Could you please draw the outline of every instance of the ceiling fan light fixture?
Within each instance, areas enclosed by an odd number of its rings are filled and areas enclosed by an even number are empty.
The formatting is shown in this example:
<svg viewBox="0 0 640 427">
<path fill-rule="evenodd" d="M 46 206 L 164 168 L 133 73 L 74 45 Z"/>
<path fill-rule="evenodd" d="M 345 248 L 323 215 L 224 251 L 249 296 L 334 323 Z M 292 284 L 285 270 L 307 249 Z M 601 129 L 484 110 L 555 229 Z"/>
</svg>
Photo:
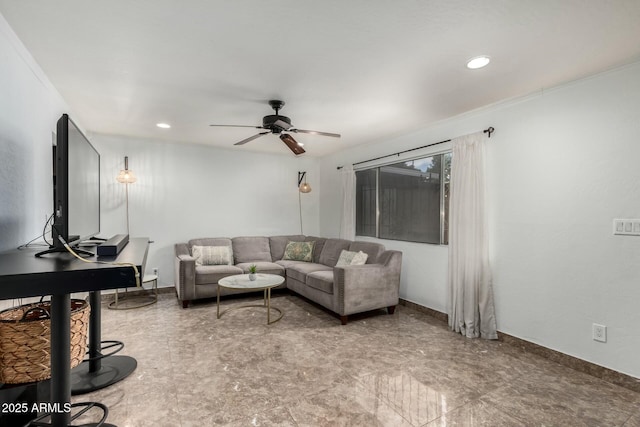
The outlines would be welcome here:
<svg viewBox="0 0 640 427">
<path fill-rule="evenodd" d="M 470 69 L 477 69 L 482 68 L 489 64 L 491 60 L 489 56 L 483 55 L 482 55 L 470 59 L 469 61 L 468 59 L 466 66 Z"/>
</svg>

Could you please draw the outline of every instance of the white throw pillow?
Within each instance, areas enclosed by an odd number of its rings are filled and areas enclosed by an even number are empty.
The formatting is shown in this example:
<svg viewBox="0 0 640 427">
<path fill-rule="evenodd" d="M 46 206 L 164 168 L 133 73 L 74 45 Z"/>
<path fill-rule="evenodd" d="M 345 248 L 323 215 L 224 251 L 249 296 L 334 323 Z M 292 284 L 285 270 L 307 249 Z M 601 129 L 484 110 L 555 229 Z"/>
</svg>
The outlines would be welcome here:
<svg viewBox="0 0 640 427">
<path fill-rule="evenodd" d="M 196 260 L 196 265 L 232 265 L 231 247 L 227 246 L 200 246 L 194 245 L 192 248 L 192 255 Z"/>
<path fill-rule="evenodd" d="M 352 265 L 364 265 L 369 255 L 361 251 L 357 252 L 348 251 L 346 250 L 342 250 L 340 256 L 336 265 L 336 267 L 342 267 Z"/>
<path fill-rule="evenodd" d="M 368 258 L 368 254 L 361 251 L 359 251 L 352 259 L 350 265 L 364 265 L 366 262 Z"/>
</svg>

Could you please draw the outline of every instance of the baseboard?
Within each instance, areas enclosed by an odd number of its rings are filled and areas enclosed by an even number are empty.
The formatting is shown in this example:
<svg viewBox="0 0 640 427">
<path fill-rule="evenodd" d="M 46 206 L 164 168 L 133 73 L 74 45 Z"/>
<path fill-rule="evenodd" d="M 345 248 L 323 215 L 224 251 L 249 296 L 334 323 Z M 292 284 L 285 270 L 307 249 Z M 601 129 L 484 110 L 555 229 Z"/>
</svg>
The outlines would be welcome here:
<svg viewBox="0 0 640 427">
<path fill-rule="evenodd" d="M 510 335 L 502 332 L 498 331 L 498 340 L 511 345 L 518 347 L 526 352 L 532 353 L 573 369 L 590 375 L 616 385 L 632 390 L 636 392 L 640 392 L 640 379 L 598 365 L 545 347 Z M 406 306 L 428 315 L 443 322 L 448 325 L 448 315 L 438 311 L 400 298 L 400 305 Z"/>
<path fill-rule="evenodd" d="M 413 302 L 402 299 L 400 299 L 400 304 L 411 308 L 435 318 L 447 324 L 448 324 L 448 314 L 429 308 Z"/>
</svg>

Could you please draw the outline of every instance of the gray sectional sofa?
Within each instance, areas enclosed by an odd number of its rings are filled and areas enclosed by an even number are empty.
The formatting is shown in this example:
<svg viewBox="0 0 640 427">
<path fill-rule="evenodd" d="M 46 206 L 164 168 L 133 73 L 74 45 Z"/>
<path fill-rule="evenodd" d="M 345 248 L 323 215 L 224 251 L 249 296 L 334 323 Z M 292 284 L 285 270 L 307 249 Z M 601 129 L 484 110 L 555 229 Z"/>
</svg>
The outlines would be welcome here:
<svg viewBox="0 0 640 427">
<path fill-rule="evenodd" d="M 237 274 L 246 274 L 250 265 L 256 264 L 258 273 L 276 274 L 285 277 L 285 282 L 281 285 L 317 303 L 339 315 L 343 325 L 347 323 L 349 315 L 385 307 L 391 315 L 398 303 L 402 252 L 385 249 L 383 244 L 299 235 L 289 236 L 217 238 L 195 239 L 175 245 L 175 284 L 178 298 L 186 309 L 192 300 L 217 296 L 217 281 L 224 277 Z M 229 246 L 232 254 L 230 265 L 197 265 L 192 250 L 193 246 Z M 315 242 L 311 262 L 288 260 L 283 259 L 288 242 Z M 368 255 L 366 264 L 335 267 L 343 249 L 354 252 L 362 251 Z M 234 292 L 221 287 L 221 296 Z"/>
</svg>

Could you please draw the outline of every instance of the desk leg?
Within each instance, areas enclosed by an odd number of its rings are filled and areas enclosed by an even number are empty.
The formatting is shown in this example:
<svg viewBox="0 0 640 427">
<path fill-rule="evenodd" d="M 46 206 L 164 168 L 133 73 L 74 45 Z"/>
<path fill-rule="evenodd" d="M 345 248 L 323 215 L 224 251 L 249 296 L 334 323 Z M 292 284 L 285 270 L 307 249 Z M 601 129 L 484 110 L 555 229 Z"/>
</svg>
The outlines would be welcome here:
<svg viewBox="0 0 640 427">
<path fill-rule="evenodd" d="M 101 291 L 95 291 L 90 293 L 90 304 L 91 308 L 89 329 L 90 333 L 89 338 L 89 372 L 92 373 L 98 372 L 101 368 L 102 359 L 96 357 L 100 355 L 101 349 Z"/>
<path fill-rule="evenodd" d="M 52 295 L 51 304 L 51 401 L 54 405 L 58 405 L 59 410 L 52 414 L 52 426 L 59 427 L 67 427 L 70 423 L 70 413 L 64 411 L 66 403 L 70 403 L 71 398 L 70 377 L 70 323 L 71 309 L 70 294 L 63 294 L 61 295 Z"/>
<path fill-rule="evenodd" d="M 131 374 L 137 367 L 137 361 L 133 357 L 127 356 L 112 355 L 102 356 L 101 325 L 101 293 L 98 291 L 92 291 L 90 295 L 91 310 L 90 315 L 89 356 L 89 360 L 83 362 L 71 371 L 71 393 L 74 395 L 84 394 L 104 388 L 122 380 Z M 125 345 L 120 342 L 116 342 L 123 346 Z M 116 341 L 108 341 L 113 344 Z"/>
</svg>

